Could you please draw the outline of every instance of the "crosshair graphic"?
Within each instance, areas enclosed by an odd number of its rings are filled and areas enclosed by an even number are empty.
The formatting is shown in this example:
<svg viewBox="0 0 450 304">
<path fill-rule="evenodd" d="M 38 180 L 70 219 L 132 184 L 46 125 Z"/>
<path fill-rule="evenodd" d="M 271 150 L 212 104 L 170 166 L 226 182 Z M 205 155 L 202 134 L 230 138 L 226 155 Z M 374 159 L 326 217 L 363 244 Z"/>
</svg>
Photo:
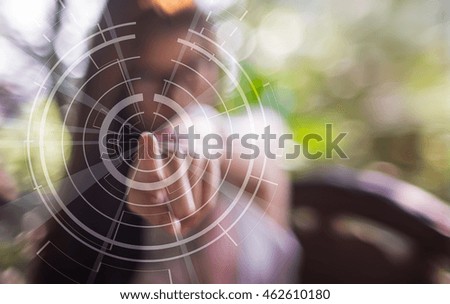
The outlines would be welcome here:
<svg viewBox="0 0 450 304">
<path fill-rule="evenodd" d="M 150 102 L 158 105 L 154 114 L 170 124 L 173 117 L 166 117 L 159 111 L 161 107 L 169 108 L 180 120 L 185 127 L 195 124 L 189 108 L 166 95 L 169 86 L 185 93 L 190 99 L 188 104 L 203 109 L 198 97 L 190 94 L 190 90 L 174 80 L 177 70 L 183 69 L 207 84 L 207 89 L 226 110 L 222 113 L 200 110 L 201 119 L 209 126 L 217 125 L 218 121 L 226 125 L 227 129 L 233 130 L 232 113 L 235 109 L 227 108 L 226 99 L 214 83 L 195 66 L 183 61 L 183 54 L 194 53 L 208 63 L 218 69 L 223 77 L 218 81 L 231 83 L 239 94 L 244 112 L 249 124 L 249 132 L 255 132 L 254 112 L 258 111 L 265 120 L 264 111 L 259 95 L 248 74 L 235 58 L 220 44 L 206 34 L 205 28 L 197 28 L 197 18 L 204 13 L 197 13 L 186 36 L 178 38 L 176 42 L 182 50 L 178 58 L 172 58 L 175 67 L 170 78 L 164 80 L 163 90 L 148 101 L 141 92 L 136 91 L 134 84 L 142 78 L 130 76 L 129 66 L 141 60 L 141 56 L 124 56 L 123 46 L 136 40 L 136 22 L 114 24 L 106 10 L 107 28 L 101 28 L 63 54 L 46 76 L 34 101 L 30 117 L 27 141 L 28 164 L 35 190 L 58 225 L 85 247 L 98 254 L 94 265 L 82 265 L 90 270 L 89 281 L 93 281 L 107 256 L 109 266 L 114 267 L 114 261 L 125 261 L 156 264 L 182 259 L 186 264 L 191 282 L 198 281 L 190 256 L 206 248 L 222 238 L 228 237 L 236 246 L 240 245 L 230 237 L 230 232 L 254 203 L 255 194 L 244 200 L 245 189 L 251 178 L 258 179 L 255 193 L 264 181 L 263 176 L 266 164 L 265 158 L 260 176 L 252 176 L 254 160 L 250 161 L 242 184 L 239 188 L 226 181 L 230 168 L 230 162 L 224 171 L 216 191 L 222 196 L 228 196 L 229 202 L 219 215 L 195 233 L 184 236 L 177 232 L 160 243 L 145 242 L 140 244 L 118 237 L 119 228 L 128 227 L 152 233 L 161 227 L 147 223 L 141 224 L 126 220 L 131 214 L 127 208 L 127 194 L 133 189 L 149 191 L 167 188 L 190 170 L 189 166 L 184 166 L 163 180 L 152 183 L 133 181 L 129 174 L 134 165 L 123 156 L 136 154 L 136 146 L 130 145 L 127 150 L 121 149 L 111 158 L 111 145 L 124 148 L 120 144 L 136 138 L 126 133 L 139 134 L 150 130 L 142 105 Z M 71 161 L 62 148 L 58 156 L 62 158 L 66 172 L 66 178 L 59 180 L 54 179 L 47 165 L 48 157 L 44 148 L 48 137 L 57 138 L 63 143 L 67 141 L 65 133 L 66 128 L 73 133 L 73 150 L 79 151 L 80 170 L 75 172 L 71 168 Z M 48 134 L 46 124 L 50 108 L 57 98 L 58 91 L 71 98 L 63 119 L 63 127 L 60 134 Z M 79 87 L 68 85 L 70 72 L 88 61 L 94 71 Z M 116 71 L 120 71 L 120 79 L 112 83 L 98 96 L 90 96 L 84 92 L 95 81 L 100 81 Z M 94 45 L 80 56 L 58 76 L 57 82 L 49 81 L 65 58 L 86 44 Z M 117 58 L 103 64 L 96 62 L 95 56 L 108 48 L 114 48 Z M 84 220 L 76 208 L 71 207 L 77 204 L 83 206 L 83 212 L 95 214 L 103 228 L 99 229 L 98 224 Z M 251 107 L 242 83 L 250 87 L 259 102 L 259 107 Z M 106 106 L 104 102 L 117 89 L 126 93 L 111 106 Z M 72 125 L 69 117 L 77 116 L 81 108 L 85 113 L 83 125 Z M 94 188 L 102 192 L 103 201 L 99 203 L 89 191 Z M 39 145 L 39 157 L 37 161 L 31 154 L 33 145 Z M 31 121 L 40 120 L 39 132 L 33 132 Z M 44 110 L 41 114 L 35 110 L 42 100 L 46 100 Z M 129 253 L 134 251 L 145 252 L 137 258 Z M 49 241 L 38 251 L 38 255 L 49 246 Z M 240 79 L 230 66 L 239 71 Z M 204 15 L 208 21 L 213 12 Z M 204 45 L 213 46 L 214 51 L 207 49 Z M 70 258 L 70 252 L 62 253 Z M 123 248 L 115 252 L 113 248 Z"/>
</svg>

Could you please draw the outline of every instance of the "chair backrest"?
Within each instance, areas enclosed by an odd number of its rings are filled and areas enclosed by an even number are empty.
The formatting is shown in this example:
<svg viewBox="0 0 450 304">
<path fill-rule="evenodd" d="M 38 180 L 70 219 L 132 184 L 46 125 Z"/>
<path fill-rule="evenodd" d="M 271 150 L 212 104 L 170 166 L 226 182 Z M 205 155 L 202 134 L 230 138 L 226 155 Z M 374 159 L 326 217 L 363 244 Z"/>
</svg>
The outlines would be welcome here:
<svg viewBox="0 0 450 304">
<path fill-rule="evenodd" d="M 425 283 L 432 282 L 434 273 L 433 264 L 441 258 L 446 259 L 450 258 L 450 210 L 449 206 L 428 193 L 416 187 L 383 174 L 369 171 L 359 172 L 344 168 L 331 168 L 298 180 L 293 184 L 293 227 L 304 248 L 304 258 L 300 274 L 300 281 L 306 283 Z"/>
</svg>

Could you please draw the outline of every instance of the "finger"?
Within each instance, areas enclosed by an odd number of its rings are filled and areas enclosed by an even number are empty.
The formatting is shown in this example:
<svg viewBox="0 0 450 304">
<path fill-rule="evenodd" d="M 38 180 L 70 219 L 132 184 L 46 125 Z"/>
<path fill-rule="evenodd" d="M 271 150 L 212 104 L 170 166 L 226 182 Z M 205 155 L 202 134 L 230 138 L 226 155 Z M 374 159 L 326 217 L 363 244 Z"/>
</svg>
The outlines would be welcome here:
<svg viewBox="0 0 450 304">
<path fill-rule="evenodd" d="M 206 159 L 194 159 L 189 169 L 188 174 L 191 186 L 195 207 L 196 211 L 201 208 L 203 200 L 203 182 L 202 178 L 204 173 L 206 169 L 207 161 Z"/>
<path fill-rule="evenodd" d="M 196 171 L 199 173 L 201 172 L 200 180 L 201 184 L 201 191 L 202 193 L 198 195 L 199 200 L 196 204 L 200 203 L 200 205 L 196 205 L 196 210 L 194 215 L 188 218 L 182 222 L 182 232 L 185 233 L 191 230 L 201 224 L 212 210 L 216 204 L 217 198 L 217 194 L 220 183 L 221 178 L 220 173 L 220 166 L 219 162 L 205 159 L 202 164 L 202 170 Z"/>
<path fill-rule="evenodd" d="M 159 153 L 159 146 L 155 137 L 150 133 L 144 133 L 139 137 L 138 152 L 136 155 L 136 160 L 134 163 L 134 167 L 131 171 L 129 177 L 130 180 L 128 197 L 129 207 L 132 211 L 144 217 L 153 223 L 157 221 L 153 215 L 167 213 L 169 209 L 165 205 L 168 199 L 164 188 L 153 190 L 142 190 L 137 187 L 137 183 L 152 183 L 160 181 L 164 179 L 163 165 Z"/>
<path fill-rule="evenodd" d="M 179 175 L 179 178 L 174 182 L 166 187 L 167 193 L 174 218 L 178 220 L 185 218 L 192 214 L 195 210 L 195 206 L 193 194 L 191 185 L 189 179 L 188 170 L 190 165 L 188 159 L 173 158 L 168 164 L 171 173 Z"/>
<path fill-rule="evenodd" d="M 203 218 L 201 212 L 202 205 L 203 199 L 203 181 L 202 177 L 206 169 L 207 159 L 194 159 L 189 169 L 189 178 L 191 186 L 191 190 L 193 195 L 195 207 L 195 211 L 189 217 L 185 218 L 181 221 L 182 232 L 184 233 L 189 231 L 200 224 Z"/>
<path fill-rule="evenodd" d="M 217 199 L 218 193 L 218 189 L 220 185 L 221 179 L 221 175 L 220 164 L 218 161 L 210 160 L 209 159 L 205 172 L 203 176 L 203 202 L 202 202 L 204 206 L 208 206 L 208 208 L 215 206 Z"/>
<path fill-rule="evenodd" d="M 136 172 L 133 180 L 145 183 L 153 183 L 164 179 L 163 171 L 164 165 L 161 158 L 161 153 L 160 148 L 158 142 L 156 138 L 153 134 L 146 132 L 139 136 L 138 150 L 136 163 Z"/>
</svg>

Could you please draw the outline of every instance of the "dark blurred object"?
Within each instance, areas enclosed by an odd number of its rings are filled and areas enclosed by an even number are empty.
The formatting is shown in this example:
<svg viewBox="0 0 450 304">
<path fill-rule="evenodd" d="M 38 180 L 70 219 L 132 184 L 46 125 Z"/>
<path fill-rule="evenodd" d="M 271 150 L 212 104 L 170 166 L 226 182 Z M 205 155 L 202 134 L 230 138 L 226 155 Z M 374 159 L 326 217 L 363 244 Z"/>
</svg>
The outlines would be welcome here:
<svg viewBox="0 0 450 304">
<path fill-rule="evenodd" d="M 423 161 L 421 155 L 421 137 L 417 130 L 411 130 L 407 133 L 397 134 L 392 132 L 374 138 L 374 150 L 377 156 L 377 158 L 387 162 L 395 164 L 401 167 L 400 168 L 409 172 L 413 172 L 423 165 Z M 389 150 L 385 148 L 389 146 Z"/>
<path fill-rule="evenodd" d="M 300 277 L 301 283 L 432 283 L 436 278 L 436 263 L 450 260 L 450 208 L 444 203 L 421 189 L 381 173 L 370 171 L 359 172 L 344 168 L 330 168 L 301 179 L 294 183 L 293 196 L 293 225 L 304 249 L 304 259 Z"/>
</svg>

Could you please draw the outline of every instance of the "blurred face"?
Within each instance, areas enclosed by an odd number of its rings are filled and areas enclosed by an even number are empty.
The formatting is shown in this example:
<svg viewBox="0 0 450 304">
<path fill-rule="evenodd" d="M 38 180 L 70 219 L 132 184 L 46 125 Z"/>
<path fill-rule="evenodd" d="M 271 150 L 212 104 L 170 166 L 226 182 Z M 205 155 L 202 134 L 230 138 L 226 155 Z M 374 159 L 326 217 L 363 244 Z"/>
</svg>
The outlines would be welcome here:
<svg viewBox="0 0 450 304">
<path fill-rule="evenodd" d="M 185 39 L 187 32 L 187 28 L 178 27 L 156 33 L 144 43 L 139 54 L 141 58 L 138 65 L 134 69 L 137 75 L 141 80 L 136 81 L 134 87 L 136 93 L 143 93 L 144 101 L 140 106 L 140 110 L 144 112 L 145 127 L 149 131 L 155 130 L 163 124 L 175 114 L 171 109 L 154 101 L 154 94 L 162 94 L 178 103 L 181 107 L 185 108 L 190 105 L 201 104 L 214 104 L 214 90 L 211 89 L 211 85 L 217 86 L 217 70 L 215 64 L 189 48 L 177 42 L 177 38 Z M 201 45 L 200 41 L 190 40 L 192 42 Z M 173 61 L 178 61 L 183 64 L 179 64 Z"/>
</svg>

